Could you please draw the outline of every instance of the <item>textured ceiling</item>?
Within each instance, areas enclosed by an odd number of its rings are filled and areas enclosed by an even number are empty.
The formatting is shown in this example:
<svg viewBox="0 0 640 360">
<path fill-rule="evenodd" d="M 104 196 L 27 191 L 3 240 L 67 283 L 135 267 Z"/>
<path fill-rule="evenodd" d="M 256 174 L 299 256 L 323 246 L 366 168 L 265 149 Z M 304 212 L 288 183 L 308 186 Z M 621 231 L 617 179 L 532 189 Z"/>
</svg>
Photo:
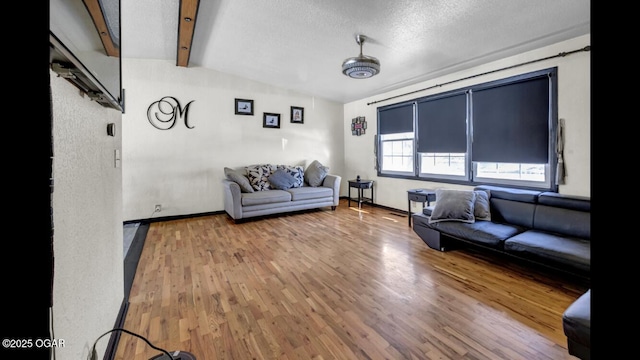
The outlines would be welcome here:
<svg viewBox="0 0 640 360">
<path fill-rule="evenodd" d="M 586 0 L 328 0 L 200 0 L 189 67 L 204 67 L 335 101 L 345 103 L 426 80 L 578 36 L 590 33 L 591 4 Z M 121 53 L 124 58 L 159 59 L 176 61 L 179 0 L 162 0 L 162 7 L 157 0 L 121 0 Z M 351 79 L 340 73 L 343 59 L 359 55 L 359 46 L 354 39 L 358 32 L 370 38 L 364 43 L 363 54 L 379 58 L 382 70 L 376 77 L 365 79 Z"/>
</svg>

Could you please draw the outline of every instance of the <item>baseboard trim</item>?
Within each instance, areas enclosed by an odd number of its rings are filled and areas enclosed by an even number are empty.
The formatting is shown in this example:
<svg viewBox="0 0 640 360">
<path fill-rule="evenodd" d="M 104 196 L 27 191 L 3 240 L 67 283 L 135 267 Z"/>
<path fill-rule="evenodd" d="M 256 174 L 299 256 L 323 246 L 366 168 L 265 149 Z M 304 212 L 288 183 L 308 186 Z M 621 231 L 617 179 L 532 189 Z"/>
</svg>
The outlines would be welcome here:
<svg viewBox="0 0 640 360">
<path fill-rule="evenodd" d="M 408 214 L 407 210 L 402 210 L 387 206 L 375 203 L 365 202 L 367 203 L 363 206 L 372 206 L 388 210 L 394 213 L 394 215 L 404 216 L 408 216 Z M 339 199 L 348 200 L 348 196 L 340 196 Z M 352 197 L 352 202 L 354 202 L 353 198 Z M 355 201 L 355 202 L 357 206 L 357 201 Z"/>
<path fill-rule="evenodd" d="M 197 213 L 184 215 L 180 215 L 161 217 L 157 217 L 144 219 L 134 220 L 128 220 L 124 222 L 124 224 L 133 223 L 138 223 L 147 224 L 155 222 L 160 222 L 165 221 L 176 220 L 192 218 L 206 216 L 224 214 L 225 212 L 223 209 L 218 211 L 207 212 L 201 213 Z"/>
<path fill-rule="evenodd" d="M 209 212 L 181 215 L 161 217 L 125 221 L 124 224 L 136 223 L 147 224 L 155 222 L 160 222 L 165 221 L 186 219 L 205 216 L 225 214 L 225 210 L 222 210 Z M 366 206 L 373 206 L 391 211 L 397 214 L 408 216 L 407 210 L 402 210 L 378 204 L 374 203 L 367 203 Z M 340 196 L 339 199 L 348 199 L 348 196 Z"/>
</svg>

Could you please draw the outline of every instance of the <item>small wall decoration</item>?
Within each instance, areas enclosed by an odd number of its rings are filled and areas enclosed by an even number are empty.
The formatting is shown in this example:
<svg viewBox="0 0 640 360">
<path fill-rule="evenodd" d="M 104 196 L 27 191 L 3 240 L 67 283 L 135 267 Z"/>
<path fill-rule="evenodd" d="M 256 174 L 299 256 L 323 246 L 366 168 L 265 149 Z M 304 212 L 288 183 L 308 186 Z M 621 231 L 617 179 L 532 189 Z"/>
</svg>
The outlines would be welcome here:
<svg viewBox="0 0 640 360">
<path fill-rule="evenodd" d="M 263 127 L 266 128 L 280 128 L 280 114 L 274 113 L 265 113 L 267 112 L 263 113 Z"/>
<path fill-rule="evenodd" d="M 235 114 L 238 115 L 249 115 L 253 116 L 254 114 L 253 100 L 244 99 L 240 99 L 236 98 L 235 101 Z"/>
<path fill-rule="evenodd" d="M 297 107 L 291 106 L 291 118 L 290 122 L 293 123 L 297 123 L 301 124 L 304 123 L 304 108 L 302 107 Z"/>
<path fill-rule="evenodd" d="M 156 128 L 160 130 L 169 130 L 174 126 L 178 118 L 184 118 L 185 126 L 190 129 L 194 129 L 194 126 L 189 126 L 188 119 L 188 113 L 189 107 L 193 102 L 193 100 L 185 105 L 184 110 L 176 98 L 170 96 L 166 96 L 154 102 L 148 107 L 147 114 L 148 121 Z"/>
<path fill-rule="evenodd" d="M 357 136 L 359 136 L 365 134 L 367 126 L 366 122 L 365 117 L 356 117 L 358 118 L 353 118 L 352 121 L 351 127 L 352 135 Z"/>
</svg>

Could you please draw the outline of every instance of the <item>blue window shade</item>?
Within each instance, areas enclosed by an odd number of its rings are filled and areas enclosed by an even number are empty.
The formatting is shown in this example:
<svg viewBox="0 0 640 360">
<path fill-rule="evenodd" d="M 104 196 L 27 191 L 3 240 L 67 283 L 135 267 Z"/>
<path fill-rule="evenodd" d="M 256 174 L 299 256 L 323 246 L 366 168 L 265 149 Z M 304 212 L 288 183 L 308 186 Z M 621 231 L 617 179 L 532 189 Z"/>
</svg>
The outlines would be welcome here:
<svg viewBox="0 0 640 360">
<path fill-rule="evenodd" d="M 387 134 L 400 133 L 413 132 L 413 103 L 406 103 L 398 106 L 387 107 L 378 109 L 378 114 L 379 134 Z"/>
<path fill-rule="evenodd" d="M 532 78 L 518 82 L 472 91 L 473 145 L 472 160 L 482 162 L 525 163 L 540 164 L 548 162 L 550 125 L 549 76 Z"/>
<path fill-rule="evenodd" d="M 431 100 L 419 102 L 417 109 L 418 114 L 417 129 L 418 138 L 417 141 L 417 151 L 421 153 L 465 153 L 467 150 L 467 102 L 465 93 L 455 95 Z"/>
</svg>

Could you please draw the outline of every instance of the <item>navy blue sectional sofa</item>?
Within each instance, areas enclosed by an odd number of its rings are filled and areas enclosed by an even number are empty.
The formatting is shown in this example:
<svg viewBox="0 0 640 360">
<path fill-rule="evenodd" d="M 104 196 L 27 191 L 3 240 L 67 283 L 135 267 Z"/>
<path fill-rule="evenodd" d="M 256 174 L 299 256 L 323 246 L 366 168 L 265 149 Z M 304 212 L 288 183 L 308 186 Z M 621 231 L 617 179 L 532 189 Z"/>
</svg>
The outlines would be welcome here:
<svg viewBox="0 0 640 360">
<path fill-rule="evenodd" d="M 442 251 L 455 248 L 462 244 L 470 244 L 502 253 L 572 275 L 586 282 L 590 282 L 590 240 L 591 236 L 590 215 L 590 198 L 563 195 L 556 193 L 482 185 L 473 189 L 489 193 L 490 220 L 476 220 L 472 222 L 452 221 L 429 221 L 435 210 L 435 205 L 424 208 L 422 213 L 413 214 L 413 229 L 430 248 Z M 568 353 L 583 360 L 590 360 L 590 289 L 567 308 L 562 318 L 564 332 L 567 337 Z M 438 199 L 436 192 L 436 207 Z"/>
<path fill-rule="evenodd" d="M 456 221 L 429 222 L 434 206 L 424 208 L 422 213 L 413 214 L 413 229 L 429 247 L 442 251 L 457 247 L 465 243 L 493 250 L 577 276 L 584 279 L 590 279 L 590 239 L 591 235 L 589 198 L 563 195 L 557 193 L 483 185 L 474 188 L 474 190 L 483 190 L 489 193 L 490 221 L 478 220 L 472 223 Z"/>
</svg>

